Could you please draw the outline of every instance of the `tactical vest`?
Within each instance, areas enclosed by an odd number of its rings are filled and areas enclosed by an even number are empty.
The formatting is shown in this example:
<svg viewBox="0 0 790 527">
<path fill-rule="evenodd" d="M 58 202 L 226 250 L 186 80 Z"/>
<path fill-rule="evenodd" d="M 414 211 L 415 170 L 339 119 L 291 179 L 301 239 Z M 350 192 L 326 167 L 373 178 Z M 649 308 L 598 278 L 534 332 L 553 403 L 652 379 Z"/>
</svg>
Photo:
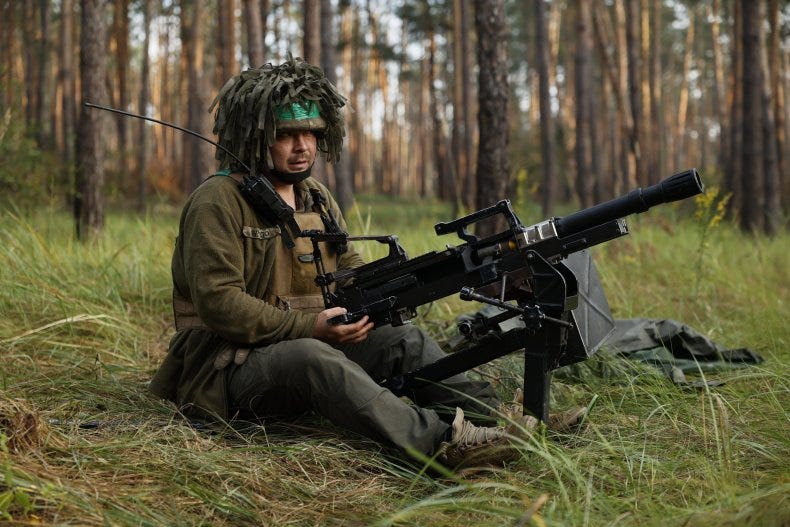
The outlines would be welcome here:
<svg viewBox="0 0 790 527">
<path fill-rule="evenodd" d="M 319 287 L 315 283 L 316 271 L 314 251 L 310 238 L 296 237 L 294 248 L 288 249 L 280 238 L 275 244 L 275 256 L 273 268 L 263 300 L 277 308 L 284 310 L 292 309 L 312 313 L 317 313 L 325 309 L 323 297 Z M 173 290 L 173 307 L 176 330 L 207 327 L 197 313 L 193 303 Z M 321 204 L 314 202 L 312 206 L 313 212 L 295 212 L 294 217 L 301 230 L 324 230 L 325 226 L 321 217 L 326 211 L 321 210 Z M 325 272 L 334 272 L 337 268 L 337 254 L 324 242 L 319 242 Z M 239 175 L 222 173 L 235 179 L 239 180 Z"/>
<path fill-rule="evenodd" d="M 310 238 L 296 237 L 294 249 L 288 249 L 284 243 L 277 243 L 273 271 L 263 300 L 283 310 L 293 309 L 312 313 L 317 313 L 325 309 L 323 297 L 319 287 L 315 284 L 316 272 L 314 249 Z M 294 217 L 301 230 L 324 230 L 324 225 L 319 212 L 296 212 Z M 323 242 L 318 242 L 324 266 L 326 272 L 334 272 L 337 267 L 337 255 Z"/>
</svg>

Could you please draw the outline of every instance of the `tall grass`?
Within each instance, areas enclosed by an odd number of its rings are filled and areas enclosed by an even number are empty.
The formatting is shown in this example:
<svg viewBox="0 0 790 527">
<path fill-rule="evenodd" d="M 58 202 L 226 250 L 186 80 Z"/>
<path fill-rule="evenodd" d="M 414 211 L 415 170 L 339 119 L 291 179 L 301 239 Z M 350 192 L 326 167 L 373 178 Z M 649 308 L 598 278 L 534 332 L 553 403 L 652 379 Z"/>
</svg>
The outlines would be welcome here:
<svg viewBox="0 0 790 527">
<path fill-rule="evenodd" d="M 368 440 L 331 427 L 317 417 L 236 428 L 219 423 L 207 428 L 192 426 L 169 405 L 148 395 L 146 384 L 164 354 L 171 332 L 169 263 L 178 211 L 164 210 L 144 217 L 110 216 L 103 238 L 92 246 L 74 243 L 69 219 L 60 213 L 21 217 L 5 212 L 0 222 L 0 524 L 125 525 L 787 525 L 790 521 L 788 454 L 788 290 L 790 283 L 787 233 L 774 238 L 749 237 L 726 224 L 708 225 L 710 215 L 696 219 L 672 206 L 629 221 L 633 234 L 594 251 L 616 317 L 642 316 L 680 319 L 728 347 L 750 346 L 766 358 L 764 365 L 716 373 L 725 386 L 687 391 L 670 384 L 659 372 L 600 353 L 584 363 L 588 375 L 558 374 L 552 388 L 555 407 L 594 403 L 584 427 L 573 435 L 535 434 L 520 443 L 521 458 L 504 468 L 431 475 L 422 462 L 388 450 Z M 416 205 L 369 198 L 347 216 L 353 233 L 396 233 L 412 256 L 458 241 L 433 235 L 433 222 L 450 219 L 448 210 L 439 204 Z M 475 308 L 453 298 L 425 308 L 420 321 L 442 341 L 450 335 L 454 315 Z M 521 359 L 511 355 L 482 370 L 505 398 L 521 381 Z M 521 211 L 524 221 L 538 220 L 533 211 Z M 372 258 L 380 254 L 375 247 L 362 249 Z"/>
</svg>

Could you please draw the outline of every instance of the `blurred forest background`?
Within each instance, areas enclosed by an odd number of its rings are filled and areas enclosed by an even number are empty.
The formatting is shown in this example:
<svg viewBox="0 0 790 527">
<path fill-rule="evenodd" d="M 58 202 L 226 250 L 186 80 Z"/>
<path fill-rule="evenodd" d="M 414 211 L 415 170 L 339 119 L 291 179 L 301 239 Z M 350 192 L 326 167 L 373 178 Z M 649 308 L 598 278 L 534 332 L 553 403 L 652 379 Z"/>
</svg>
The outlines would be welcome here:
<svg viewBox="0 0 790 527">
<path fill-rule="evenodd" d="M 790 191 L 789 115 L 786 98 L 790 90 L 790 4 L 785 0 L 486 0 L 197 0 L 3 0 L 0 11 L 0 202 L 23 210 L 48 204 L 72 209 L 80 237 L 101 231 L 106 208 L 147 208 L 162 201 L 177 203 L 215 169 L 213 146 L 175 130 L 82 106 L 86 100 L 176 123 L 213 139 L 209 104 L 226 80 L 244 68 L 282 60 L 289 53 L 321 65 L 348 98 L 346 151 L 339 165 L 317 167 L 316 175 L 332 189 L 343 207 L 350 207 L 356 193 L 378 193 L 453 202 L 455 213 L 485 207 L 500 199 L 539 201 L 546 217 L 561 203 L 588 206 L 694 166 L 700 170 L 706 183 L 731 194 L 728 213 L 746 230 L 772 233 L 784 228 Z"/>
<path fill-rule="evenodd" d="M 789 238 L 790 0 L 0 0 L 0 384 L 0 525 L 376 525 L 783 526 L 790 525 L 790 416 Z M 552 383 L 552 409 L 589 405 L 591 415 L 577 434 L 535 434 L 521 444 L 513 467 L 438 478 L 376 443 L 315 420 L 267 423 L 252 428 L 188 426 L 175 408 L 146 390 L 173 333 L 170 258 L 183 198 L 215 169 L 214 146 L 171 128 L 83 106 L 86 100 L 175 123 L 214 139 L 209 105 L 226 80 L 248 66 L 281 61 L 290 53 L 321 65 L 348 98 L 346 150 L 339 164 L 316 169 L 346 209 L 353 234 L 392 232 L 413 255 L 440 247 L 431 225 L 509 197 L 519 210 L 546 217 L 600 202 L 695 166 L 710 190 L 703 196 L 633 223 L 638 234 L 596 248 L 596 263 L 614 316 L 681 320 L 730 350 L 746 346 L 765 358 L 764 364 L 713 372 L 700 363 L 689 379 L 704 388 L 677 387 L 662 371 L 601 351 L 573 371 L 558 372 Z M 417 322 L 447 347 L 457 332 L 453 319 L 470 306 L 455 295 L 425 307 Z M 507 398 L 523 380 L 523 357 L 517 353 L 477 371 Z"/>
</svg>

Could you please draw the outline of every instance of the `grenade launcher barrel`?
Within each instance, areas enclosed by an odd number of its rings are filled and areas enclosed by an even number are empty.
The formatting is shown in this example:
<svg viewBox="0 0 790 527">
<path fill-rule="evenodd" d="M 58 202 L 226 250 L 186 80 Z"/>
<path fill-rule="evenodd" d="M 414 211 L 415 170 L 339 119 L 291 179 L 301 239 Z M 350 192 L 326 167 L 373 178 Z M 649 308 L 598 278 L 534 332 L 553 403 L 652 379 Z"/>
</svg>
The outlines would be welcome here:
<svg viewBox="0 0 790 527">
<path fill-rule="evenodd" d="M 656 205 L 677 201 L 702 193 L 704 189 L 699 173 L 694 169 L 690 169 L 674 175 L 652 186 L 636 189 L 625 195 L 555 220 L 555 225 L 558 235 L 563 236 L 579 232 L 596 225 L 619 218 L 623 218 L 632 214 L 644 212 Z"/>
</svg>

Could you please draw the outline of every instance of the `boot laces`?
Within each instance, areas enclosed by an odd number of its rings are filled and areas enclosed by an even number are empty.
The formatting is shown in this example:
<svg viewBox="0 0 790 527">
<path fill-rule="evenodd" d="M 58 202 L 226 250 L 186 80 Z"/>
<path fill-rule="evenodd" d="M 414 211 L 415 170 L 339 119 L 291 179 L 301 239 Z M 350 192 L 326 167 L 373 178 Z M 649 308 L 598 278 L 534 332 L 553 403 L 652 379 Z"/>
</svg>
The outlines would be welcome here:
<svg viewBox="0 0 790 527">
<path fill-rule="evenodd" d="M 489 444 L 499 441 L 506 437 L 506 430 L 502 427 L 489 427 L 477 426 L 465 419 L 463 412 L 460 408 L 456 408 L 456 416 L 453 425 L 453 431 L 452 442 L 462 448 L 466 447 Z"/>
</svg>

